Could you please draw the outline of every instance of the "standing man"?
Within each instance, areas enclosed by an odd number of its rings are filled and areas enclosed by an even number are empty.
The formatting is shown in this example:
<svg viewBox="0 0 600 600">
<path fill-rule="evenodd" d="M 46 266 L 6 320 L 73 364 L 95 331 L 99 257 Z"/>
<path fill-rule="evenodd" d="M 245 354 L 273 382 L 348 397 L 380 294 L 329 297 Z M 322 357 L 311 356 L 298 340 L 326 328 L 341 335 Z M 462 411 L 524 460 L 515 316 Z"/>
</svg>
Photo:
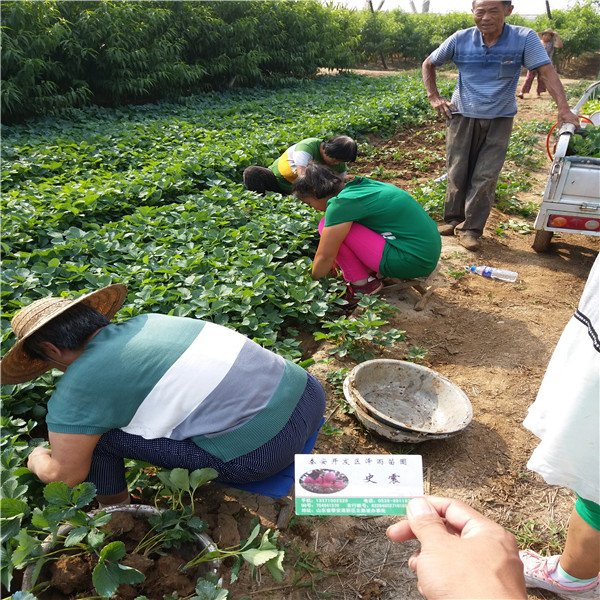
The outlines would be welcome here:
<svg viewBox="0 0 600 600">
<path fill-rule="evenodd" d="M 505 159 L 514 117 L 517 111 L 515 94 L 522 66 L 538 70 L 550 94 L 558 104 L 558 123 L 569 122 L 579 127 L 579 119 L 570 111 L 563 87 L 539 38 L 533 29 L 506 24 L 505 20 L 513 11 L 512 1 L 476 1 L 472 5 L 475 27 L 458 31 L 448 38 L 424 62 L 422 68 L 423 78 L 429 101 L 438 114 L 447 118 L 446 137 L 448 179 L 444 213 L 444 224 L 439 227 L 440 235 L 452 235 L 458 233 L 460 244 L 468 250 L 477 250 L 495 195 L 497 179 Z M 436 83 L 436 68 L 450 61 L 454 62 L 459 71 L 458 82 L 450 101 L 440 96 Z"/>
</svg>

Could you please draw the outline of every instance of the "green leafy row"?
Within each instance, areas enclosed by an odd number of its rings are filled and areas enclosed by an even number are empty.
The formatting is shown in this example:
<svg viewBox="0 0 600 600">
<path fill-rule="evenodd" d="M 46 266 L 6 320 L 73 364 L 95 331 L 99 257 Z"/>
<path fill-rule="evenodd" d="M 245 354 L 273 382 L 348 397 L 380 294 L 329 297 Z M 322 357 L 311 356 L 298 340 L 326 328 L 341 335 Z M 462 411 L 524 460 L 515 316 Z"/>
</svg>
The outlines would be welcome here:
<svg viewBox="0 0 600 600">
<path fill-rule="evenodd" d="M 37 233 L 42 217 L 45 224 L 63 229 L 113 220 L 131 212 L 141 205 L 159 206 L 212 186 L 215 177 L 240 182 L 243 169 L 250 164 L 268 164 L 288 145 L 308 135 L 325 136 L 340 132 L 356 136 L 369 132 L 379 132 L 422 121 L 431 111 L 418 78 L 392 78 L 370 79 L 348 76 L 320 78 L 309 85 L 301 85 L 274 93 L 264 90 L 248 93 L 211 94 L 190 99 L 184 105 L 164 104 L 114 110 L 92 108 L 75 112 L 72 118 L 4 128 L 2 155 L 2 196 L 11 212 L 11 220 L 5 224 L 5 236 L 15 239 Z"/>
</svg>

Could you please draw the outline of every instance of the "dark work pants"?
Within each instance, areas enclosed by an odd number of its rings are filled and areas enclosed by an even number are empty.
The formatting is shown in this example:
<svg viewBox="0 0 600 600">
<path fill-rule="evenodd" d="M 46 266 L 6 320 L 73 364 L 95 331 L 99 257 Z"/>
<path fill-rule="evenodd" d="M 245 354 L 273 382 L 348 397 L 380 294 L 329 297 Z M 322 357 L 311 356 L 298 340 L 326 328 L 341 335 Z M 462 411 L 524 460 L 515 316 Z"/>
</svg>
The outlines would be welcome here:
<svg viewBox="0 0 600 600">
<path fill-rule="evenodd" d="M 248 166 L 243 173 L 243 180 L 244 184 L 248 190 L 254 191 L 260 194 L 264 194 L 269 191 L 276 192 L 286 195 L 289 194 L 289 191 L 284 190 L 279 184 L 275 175 L 270 169 L 258 166 Z"/>
<path fill-rule="evenodd" d="M 167 438 L 147 439 L 114 428 L 102 435 L 93 453 L 91 467 L 86 481 L 94 483 L 100 496 L 120 493 L 126 486 L 124 459 L 133 459 L 168 469 L 183 468 L 191 471 L 207 467 L 214 469 L 220 474 L 215 481 L 222 483 L 244 483 L 264 479 L 282 470 L 294 461 L 294 455 L 301 452 L 306 442 L 319 427 L 325 408 L 325 393 L 317 378 L 308 373 L 306 388 L 286 425 L 270 440 L 255 450 L 230 461 L 226 462 L 200 448 L 191 439 L 179 440 Z"/>
<path fill-rule="evenodd" d="M 502 117 L 491 119 L 477 119 L 455 114 L 446 124 L 447 169 L 448 174 L 444 216 L 446 222 L 456 225 L 456 230 L 477 237 L 481 237 L 494 200 L 497 180 L 505 159 L 513 123 L 513 117 Z"/>
</svg>

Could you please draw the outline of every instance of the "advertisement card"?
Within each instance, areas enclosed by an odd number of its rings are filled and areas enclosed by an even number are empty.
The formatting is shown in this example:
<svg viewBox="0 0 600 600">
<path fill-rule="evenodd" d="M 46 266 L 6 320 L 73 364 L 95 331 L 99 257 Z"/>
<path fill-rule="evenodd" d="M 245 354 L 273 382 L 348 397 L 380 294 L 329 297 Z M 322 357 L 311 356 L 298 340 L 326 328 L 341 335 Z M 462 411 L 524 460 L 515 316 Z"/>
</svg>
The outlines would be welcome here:
<svg viewBox="0 0 600 600">
<path fill-rule="evenodd" d="M 327 454 L 300 454 L 295 456 L 295 509 L 297 515 L 352 515 L 356 516 L 379 515 L 405 515 L 407 501 L 416 496 L 424 496 L 422 458 L 418 455 Z"/>
</svg>

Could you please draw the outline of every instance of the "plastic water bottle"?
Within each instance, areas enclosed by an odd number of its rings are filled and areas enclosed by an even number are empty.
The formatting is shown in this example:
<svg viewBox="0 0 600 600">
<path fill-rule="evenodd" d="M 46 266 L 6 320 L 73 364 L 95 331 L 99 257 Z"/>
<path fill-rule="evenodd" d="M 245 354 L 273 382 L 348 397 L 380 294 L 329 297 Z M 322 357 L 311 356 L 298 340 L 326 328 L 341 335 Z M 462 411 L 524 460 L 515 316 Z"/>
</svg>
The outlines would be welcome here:
<svg viewBox="0 0 600 600">
<path fill-rule="evenodd" d="M 499 269 L 487 266 L 472 266 L 469 268 L 470 272 L 483 276 L 509 282 L 513 282 L 517 280 L 518 274 L 519 273 L 507 270 Z"/>
</svg>

